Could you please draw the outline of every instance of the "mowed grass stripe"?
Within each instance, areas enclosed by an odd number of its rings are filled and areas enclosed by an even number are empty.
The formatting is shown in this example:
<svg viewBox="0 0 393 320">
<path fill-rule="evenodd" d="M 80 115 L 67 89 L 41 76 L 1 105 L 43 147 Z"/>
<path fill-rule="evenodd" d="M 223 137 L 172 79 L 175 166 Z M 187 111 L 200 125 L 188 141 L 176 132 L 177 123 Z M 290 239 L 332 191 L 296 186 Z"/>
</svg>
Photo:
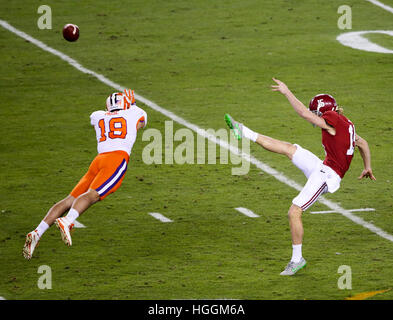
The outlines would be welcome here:
<svg viewBox="0 0 393 320">
<path fill-rule="evenodd" d="M 231 145 L 226 142 L 219 139 L 196 125 L 189 122 L 170 111 L 139 95 L 135 94 L 136 99 L 156 111 L 161 113 L 176 122 L 194 131 L 198 134 L 235 154 L 252 163 L 258 168 L 274 177 L 281 182 L 299 191 L 302 189 L 302 186 L 287 177 L 282 173 L 274 169 L 252 156 L 243 152 L 236 147 Z M 5 21 L 0 19 L 0 25 L 4 28 L 13 33 L 35 45 L 43 50 L 53 54 L 83 73 L 88 74 L 96 78 L 103 83 L 117 90 L 122 91 L 126 88 L 110 80 L 104 76 L 84 67 L 74 59 L 23 32 L 17 29 Z M 328 200 L 321 196 L 318 201 L 333 210 L 337 212 L 357 224 L 362 226 L 367 229 L 385 239 L 393 242 L 393 235 L 389 234 L 380 228 L 354 215 L 349 211 L 343 208 L 335 202 Z"/>
</svg>

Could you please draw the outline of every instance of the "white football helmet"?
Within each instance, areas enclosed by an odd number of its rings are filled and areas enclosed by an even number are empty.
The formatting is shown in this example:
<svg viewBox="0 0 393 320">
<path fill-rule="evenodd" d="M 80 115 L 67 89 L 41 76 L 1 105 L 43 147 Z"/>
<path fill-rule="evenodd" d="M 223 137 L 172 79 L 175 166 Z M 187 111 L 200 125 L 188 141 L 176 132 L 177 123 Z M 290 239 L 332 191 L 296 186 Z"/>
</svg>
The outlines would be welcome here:
<svg viewBox="0 0 393 320">
<path fill-rule="evenodd" d="M 111 112 L 124 109 L 124 98 L 122 93 L 113 93 L 107 98 L 106 103 L 106 107 L 109 112 Z"/>
<path fill-rule="evenodd" d="M 124 90 L 124 94 L 119 92 L 113 93 L 107 98 L 106 102 L 106 106 L 108 111 L 111 112 L 119 110 L 124 110 L 129 109 L 131 105 L 136 105 L 135 100 L 134 91 L 129 89 L 128 90 Z"/>
</svg>

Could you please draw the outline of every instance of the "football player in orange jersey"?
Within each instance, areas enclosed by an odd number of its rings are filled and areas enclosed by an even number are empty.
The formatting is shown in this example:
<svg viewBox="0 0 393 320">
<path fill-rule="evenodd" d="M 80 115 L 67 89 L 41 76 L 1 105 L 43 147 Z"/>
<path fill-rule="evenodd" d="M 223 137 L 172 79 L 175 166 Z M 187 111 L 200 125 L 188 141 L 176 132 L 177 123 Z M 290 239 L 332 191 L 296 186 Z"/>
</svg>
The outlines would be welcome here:
<svg viewBox="0 0 393 320">
<path fill-rule="evenodd" d="M 27 234 L 22 256 L 30 260 L 43 233 L 54 223 L 59 228 L 62 239 L 66 245 L 71 246 L 72 242 L 70 232 L 74 225 L 74 221 L 93 204 L 101 200 L 118 189 L 122 183 L 129 161 L 129 157 L 139 129 L 145 127 L 147 123 L 147 113 L 136 105 L 133 90 L 125 90 L 121 93 L 117 92 L 110 95 L 106 101 L 106 111 L 97 111 L 92 113 L 90 117 L 92 126 L 94 126 L 96 133 L 98 154 L 92 162 L 87 172 L 67 197 L 52 206 L 36 229 Z M 63 216 L 68 211 L 67 215 Z"/>
</svg>

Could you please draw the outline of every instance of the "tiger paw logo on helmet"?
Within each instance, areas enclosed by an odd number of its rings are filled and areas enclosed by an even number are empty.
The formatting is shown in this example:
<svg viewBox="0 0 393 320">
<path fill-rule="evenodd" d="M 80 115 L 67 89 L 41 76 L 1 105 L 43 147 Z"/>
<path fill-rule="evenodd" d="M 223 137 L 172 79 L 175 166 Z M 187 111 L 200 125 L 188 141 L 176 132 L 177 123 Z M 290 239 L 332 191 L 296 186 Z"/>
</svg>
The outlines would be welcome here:
<svg viewBox="0 0 393 320">
<path fill-rule="evenodd" d="M 136 105 L 134 93 L 134 90 L 129 89 L 125 89 L 122 93 L 120 92 L 113 93 L 107 98 L 106 103 L 107 111 L 112 112 L 120 110 L 125 110 L 129 109 L 132 105 Z"/>
</svg>

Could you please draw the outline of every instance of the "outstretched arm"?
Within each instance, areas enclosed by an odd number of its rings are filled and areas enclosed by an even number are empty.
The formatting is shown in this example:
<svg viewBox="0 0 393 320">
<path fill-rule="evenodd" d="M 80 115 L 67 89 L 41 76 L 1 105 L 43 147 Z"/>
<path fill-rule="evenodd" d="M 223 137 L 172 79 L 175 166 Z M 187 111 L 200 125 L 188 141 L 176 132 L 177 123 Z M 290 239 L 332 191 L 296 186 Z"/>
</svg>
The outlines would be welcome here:
<svg viewBox="0 0 393 320">
<path fill-rule="evenodd" d="M 371 167 L 371 155 L 369 147 L 367 141 L 356 134 L 355 139 L 355 145 L 358 146 L 364 165 L 364 169 L 358 179 L 367 178 L 367 177 L 371 179 L 372 180 L 376 180 L 376 179 L 373 174 Z"/>
<path fill-rule="evenodd" d="M 314 125 L 327 130 L 330 134 L 335 135 L 335 129 L 327 124 L 324 119 L 311 112 L 307 107 L 305 107 L 303 103 L 297 99 L 295 95 L 289 90 L 285 83 L 277 79 L 273 78 L 273 80 L 278 85 L 271 85 L 273 91 L 278 91 L 284 95 L 288 100 L 298 115 Z"/>
</svg>

